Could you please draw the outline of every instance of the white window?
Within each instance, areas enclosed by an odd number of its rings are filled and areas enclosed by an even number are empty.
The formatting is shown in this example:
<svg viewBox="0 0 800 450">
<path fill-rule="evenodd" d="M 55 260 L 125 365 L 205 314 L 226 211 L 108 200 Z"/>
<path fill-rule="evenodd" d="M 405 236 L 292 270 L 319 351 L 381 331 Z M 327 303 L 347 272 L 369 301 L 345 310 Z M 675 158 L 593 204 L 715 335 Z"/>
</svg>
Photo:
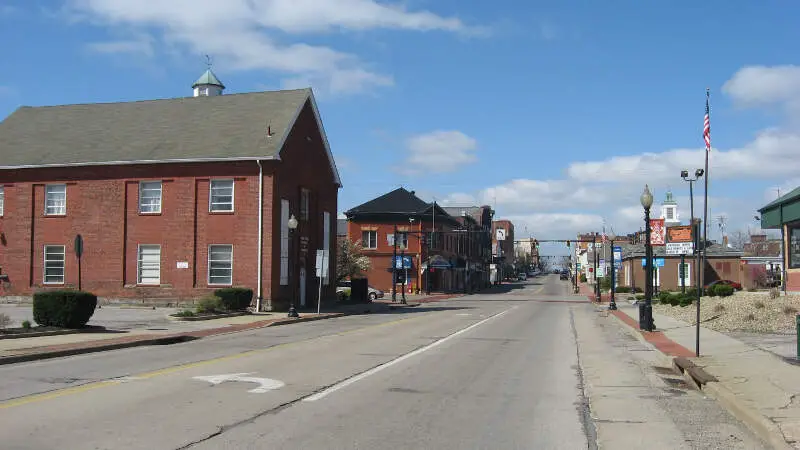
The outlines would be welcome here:
<svg viewBox="0 0 800 450">
<path fill-rule="evenodd" d="M 140 244 L 138 248 L 137 269 L 137 284 L 150 285 L 160 285 L 160 279 L 161 245 Z"/>
<path fill-rule="evenodd" d="M 46 185 L 45 190 L 45 215 L 66 215 L 66 184 L 53 184 L 51 185 Z"/>
<path fill-rule="evenodd" d="M 3 216 L 4 214 L 4 187 L 2 186 L 0 186 L 0 216 Z"/>
<path fill-rule="evenodd" d="M 671 220 L 672 220 L 674 216 L 674 212 L 672 208 L 667 208 L 666 211 L 666 219 Z"/>
<path fill-rule="evenodd" d="M 331 229 L 330 213 L 326 211 L 323 214 L 323 225 L 324 229 L 323 234 L 323 249 L 328 256 L 328 265 L 326 273 L 323 274 L 323 284 L 328 286 L 330 278 L 330 267 L 332 258 L 330 254 L 330 227 Z"/>
<path fill-rule="evenodd" d="M 65 245 L 44 245 L 44 284 L 64 284 L 65 264 Z"/>
<path fill-rule="evenodd" d="M 148 181 L 139 183 L 139 212 L 145 214 L 160 213 L 161 211 L 162 195 L 162 181 Z"/>
<path fill-rule="evenodd" d="M 370 249 L 377 249 L 377 231 L 373 230 L 363 230 L 362 233 L 362 244 L 363 248 Z"/>
<path fill-rule="evenodd" d="M 209 211 L 214 212 L 230 212 L 234 211 L 234 181 L 231 179 L 224 179 L 220 180 L 211 180 L 210 184 L 209 207 Z"/>
<path fill-rule="evenodd" d="M 280 285 L 288 285 L 289 281 L 289 232 L 288 223 L 290 216 L 289 201 L 285 199 L 281 199 L 280 226 L 281 226 L 280 237 Z"/>
<path fill-rule="evenodd" d="M 300 219 L 306 221 L 309 219 L 310 211 L 310 191 L 307 189 L 301 189 L 300 217 Z"/>
<path fill-rule="evenodd" d="M 229 244 L 217 244 L 209 246 L 208 261 L 208 285 L 232 285 L 232 278 L 233 246 Z"/>
<path fill-rule="evenodd" d="M 684 274 L 685 286 L 692 286 L 692 280 L 691 263 L 685 261 L 684 266 L 685 269 Z M 680 263 L 678 263 L 678 287 L 682 287 L 681 280 L 680 267 Z"/>
<path fill-rule="evenodd" d="M 408 247 L 408 234 L 405 232 L 398 232 L 397 235 L 396 240 L 397 238 L 397 244 L 398 248 L 404 249 Z"/>
<path fill-rule="evenodd" d="M 633 281 L 631 278 L 631 265 L 626 265 L 625 268 L 625 282 L 627 286 L 632 287 L 633 287 Z"/>
</svg>

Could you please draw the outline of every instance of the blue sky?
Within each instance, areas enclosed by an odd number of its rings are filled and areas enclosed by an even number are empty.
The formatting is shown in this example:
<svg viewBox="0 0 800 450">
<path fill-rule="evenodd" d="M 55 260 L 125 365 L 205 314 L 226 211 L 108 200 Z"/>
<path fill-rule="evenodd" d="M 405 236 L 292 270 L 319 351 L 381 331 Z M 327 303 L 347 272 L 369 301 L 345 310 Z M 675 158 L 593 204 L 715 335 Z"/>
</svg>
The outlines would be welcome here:
<svg viewBox="0 0 800 450">
<path fill-rule="evenodd" d="M 701 130 L 706 87 L 711 88 L 713 153 L 711 162 L 710 217 L 726 216 L 729 232 L 757 227 L 752 217 L 758 206 L 800 184 L 800 71 L 794 46 L 800 39 L 800 4 L 793 2 L 712 1 L 671 3 L 667 2 L 522 1 L 484 2 L 407 0 L 401 4 L 366 0 L 174 0 L 154 7 L 135 0 L 3 1 L 0 5 L 0 39 L 6 43 L 0 81 L 0 118 L 22 105 L 42 105 L 189 96 L 190 84 L 204 71 L 204 53 L 212 54 L 215 71 L 232 93 L 313 85 L 344 184 L 339 200 L 342 211 L 402 185 L 426 198 L 451 204 L 490 203 L 517 224 L 517 230 L 545 238 L 567 238 L 608 225 L 623 233 L 637 229 L 643 221 L 637 197 L 648 182 L 659 201 L 670 187 L 681 204 L 681 216 L 688 217 L 688 188 L 678 175 L 681 168 L 703 167 Z"/>
</svg>

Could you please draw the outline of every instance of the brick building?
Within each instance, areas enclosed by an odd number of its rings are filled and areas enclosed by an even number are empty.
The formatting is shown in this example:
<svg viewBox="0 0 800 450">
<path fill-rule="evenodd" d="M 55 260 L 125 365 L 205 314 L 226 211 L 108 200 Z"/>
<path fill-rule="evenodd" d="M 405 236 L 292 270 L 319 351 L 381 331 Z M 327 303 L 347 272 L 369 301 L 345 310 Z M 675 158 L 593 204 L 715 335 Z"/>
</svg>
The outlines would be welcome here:
<svg viewBox="0 0 800 450">
<path fill-rule="evenodd" d="M 740 283 L 744 282 L 744 269 L 741 263 L 741 251 L 734 250 L 718 244 L 710 244 L 707 249 L 707 263 L 705 269 L 705 281 L 706 285 L 716 280 L 725 279 Z M 645 253 L 645 246 L 641 244 L 622 244 L 622 268 L 618 269 L 616 275 L 618 286 L 634 287 L 643 289 L 645 285 L 645 268 L 643 264 Z M 664 246 L 653 246 L 654 267 L 653 276 L 653 285 L 659 290 L 675 291 L 681 289 L 681 279 L 679 271 L 680 261 L 680 255 L 666 255 Z M 696 286 L 696 268 L 695 259 L 690 255 L 685 256 L 686 271 L 683 283 L 688 287 Z"/>
<path fill-rule="evenodd" d="M 514 240 L 514 226 L 512 222 L 506 219 L 493 221 L 492 226 L 492 249 L 494 269 L 496 273 L 493 278 L 497 282 L 509 277 L 514 276 L 515 251 Z"/>
<path fill-rule="evenodd" d="M 345 213 L 348 221 L 348 239 L 361 242 L 364 255 L 370 258 L 372 268 L 365 274 L 371 286 L 391 293 L 393 280 L 392 263 L 394 242 L 397 241 L 397 258 L 405 258 L 405 265 L 396 263 L 396 284 L 398 293 L 404 284 L 409 291 L 459 291 L 481 288 L 488 282 L 489 242 L 486 210 L 477 213 L 481 221 L 476 220 L 470 213 L 460 217 L 454 217 L 438 204 L 426 202 L 417 197 L 413 191 L 400 188 L 350 209 Z"/>
<path fill-rule="evenodd" d="M 261 309 L 283 309 L 294 299 L 300 304 L 316 304 L 315 249 L 327 249 L 335 255 L 337 196 L 341 184 L 311 89 L 221 95 L 224 87 L 209 69 L 193 86 L 194 97 L 132 102 L 19 108 L 0 124 L 0 296 L 27 296 L 40 289 L 79 287 L 110 300 L 125 298 L 182 300 L 202 296 L 221 286 L 253 287 Z M 84 241 L 80 275 L 74 245 L 77 234 Z M 323 290 L 323 298 L 336 295 L 330 281 Z M 291 216 L 297 219 L 296 231 L 288 228 Z"/>
</svg>

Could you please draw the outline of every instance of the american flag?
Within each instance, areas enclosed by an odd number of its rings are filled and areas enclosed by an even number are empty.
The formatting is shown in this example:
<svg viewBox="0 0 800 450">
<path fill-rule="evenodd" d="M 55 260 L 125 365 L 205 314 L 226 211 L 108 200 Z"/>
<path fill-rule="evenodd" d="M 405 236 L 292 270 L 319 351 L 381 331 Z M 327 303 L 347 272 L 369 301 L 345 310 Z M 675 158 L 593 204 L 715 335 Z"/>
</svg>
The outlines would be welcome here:
<svg viewBox="0 0 800 450">
<path fill-rule="evenodd" d="M 707 90 L 707 97 L 706 102 L 704 122 L 703 133 L 703 137 L 705 142 L 706 150 L 710 152 L 711 150 L 710 120 L 709 98 L 709 94 Z"/>
</svg>

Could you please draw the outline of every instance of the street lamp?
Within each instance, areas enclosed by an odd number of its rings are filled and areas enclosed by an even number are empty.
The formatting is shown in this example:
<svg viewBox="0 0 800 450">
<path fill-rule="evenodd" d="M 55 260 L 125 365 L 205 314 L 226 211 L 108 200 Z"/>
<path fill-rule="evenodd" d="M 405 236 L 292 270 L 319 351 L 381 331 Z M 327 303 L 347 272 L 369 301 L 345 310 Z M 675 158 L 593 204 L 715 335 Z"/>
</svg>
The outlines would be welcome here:
<svg viewBox="0 0 800 450">
<path fill-rule="evenodd" d="M 616 236 L 612 231 L 609 236 L 612 253 L 611 262 L 610 272 L 611 280 L 611 288 L 609 310 L 618 310 L 615 300 L 616 270 L 616 262 L 614 252 L 614 243 Z"/>
<path fill-rule="evenodd" d="M 687 170 L 681 170 L 681 178 L 689 183 L 690 191 L 690 205 L 691 229 L 693 244 L 693 254 L 695 261 L 695 268 L 696 314 L 696 357 L 700 357 L 699 342 L 700 333 L 699 329 L 700 325 L 700 301 L 702 285 L 701 284 L 701 270 L 699 246 L 700 241 L 699 236 L 699 228 L 696 229 L 695 224 L 693 202 L 693 183 L 704 175 L 704 169 L 695 169 L 694 178 L 690 178 Z M 685 269 L 683 265 L 684 254 L 681 254 L 681 267 L 684 271 L 685 277 Z M 682 284 L 685 288 L 685 282 L 682 278 Z"/>
<path fill-rule="evenodd" d="M 645 262 L 645 304 L 639 304 L 639 323 L 640 329 L 648 331 L 654 331 L 654 326 L 652 311 L 653 265 L 653 260 L 651 240 L 650 213 L 650 209 L 653 203 L 653 196 L 647 184 L 644 190 L 640 197 L 640 202 L 644 209 L 645 217 Z"/>
<path fill-rule="evenodd" d="M 294 215 L 292 214 L 289 219 L 287 224 L 291 237 L 292 246 L 295 246 L 294 242 L 294 237 L 295 231 L 298 225 L 298 222 Z M 295 293 L 292 289 L 291 302 L 288 317 L 299 317 L 295 307 Z M 297 262 L 297 256 L 291 265 L 294 270 Z M 296 252 L 292 249 L 292 255 Z M 300 280 L 298 275 L 298 284 Z"/>
</svg>

